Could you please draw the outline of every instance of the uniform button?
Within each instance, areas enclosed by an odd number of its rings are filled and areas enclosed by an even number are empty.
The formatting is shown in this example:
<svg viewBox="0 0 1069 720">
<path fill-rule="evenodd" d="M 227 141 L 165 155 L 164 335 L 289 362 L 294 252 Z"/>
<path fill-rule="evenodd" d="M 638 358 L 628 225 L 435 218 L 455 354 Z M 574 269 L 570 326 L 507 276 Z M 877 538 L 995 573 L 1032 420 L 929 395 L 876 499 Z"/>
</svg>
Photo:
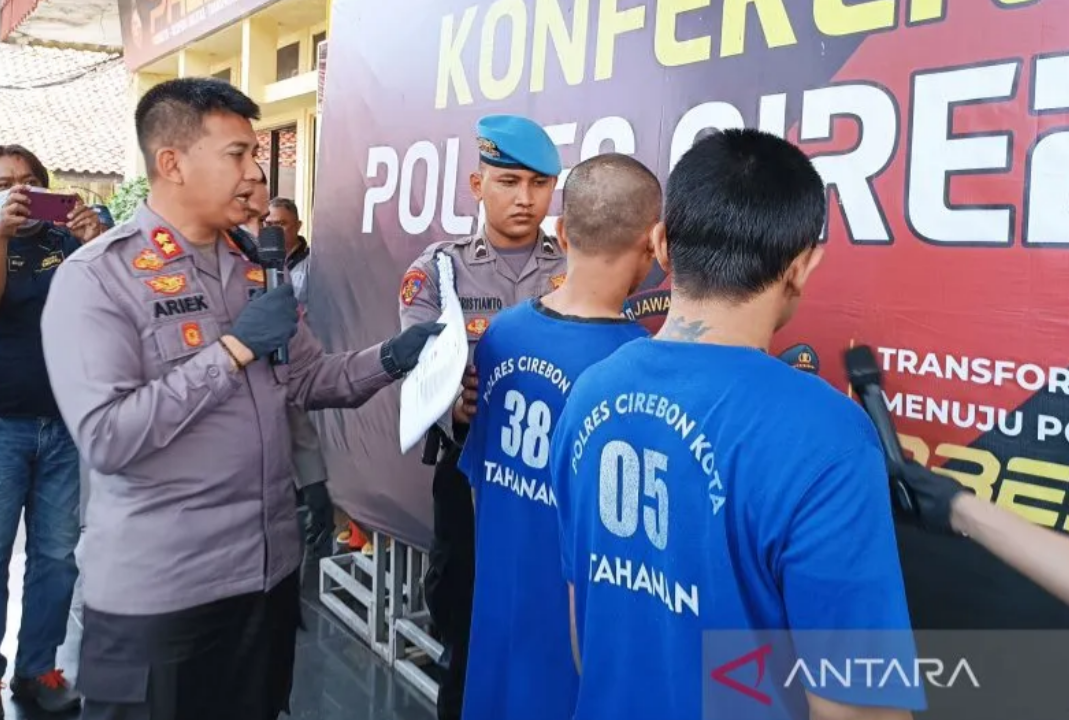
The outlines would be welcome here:
<svg viewBox="0 0 1069 720">
<path fill-rule="evenodd" d="M 220 372 L 217 367 L 211 366 L 208 371 L 210 377 L 215 378 L 219 376 Z"/>
</svg>

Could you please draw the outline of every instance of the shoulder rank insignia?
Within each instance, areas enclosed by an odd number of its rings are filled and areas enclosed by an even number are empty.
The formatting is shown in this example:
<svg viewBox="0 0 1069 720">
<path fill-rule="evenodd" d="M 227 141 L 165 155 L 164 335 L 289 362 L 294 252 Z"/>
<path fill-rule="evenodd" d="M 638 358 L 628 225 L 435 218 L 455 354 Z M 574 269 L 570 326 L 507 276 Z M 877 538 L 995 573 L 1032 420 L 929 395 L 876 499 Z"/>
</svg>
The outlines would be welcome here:
<svg viewBox="0 0 1069 720">
<path fill-rule="evenodd" d="M 162 275 L 151 278 L 144 281 L 146 285 L 156 293 L 168 295 L 174 295 L 183 291 L 186 287 L 187 282 L 185 274 L 178 274 L 174 275 Z"/>
<path fill-rule="evenodd" d="M 162 269 L 164 262 L 157 252 L 147 248 L 142 250 L 134 260 L 132 264 L 135 269 L 146 271 L 156 271 Z"/>
<path fill-rule="evenodd" d="M 257 267 L 251 267 L 246 271 L 245 276 L 248 281 L 264 284 L 265 280 L 264 269 Z"/>
<path fill-rule="evenodd" d="M 481 336 L 488 329 L 489 323 L 488 319 L 484 317 L 474 317 L 466 324 L 466 328 L 469 333 L 475 336 Z"/>
<path fill-rule="evenodd" d="M 163 227 L 158 227 L 152 231 L 151 241 L 163 256 L 165 259 L 170 260 L 183 254 L 183 251 L 176 241 L 171 231 Z"/>
<path fill-rule="evenodd" d="M 188 347 L 199 347 L 203 345 L 204 339 L 199 323 L 193 322 L 183 323 L 181 328 L 183 340 Z"/>
<path fill-rule="evenodd" d="M 564 283 L 566 277 L 566 273 L 561 273 L 553 276 L 550 279 L 550 283 L 551 287 L 555 290 L 561 287 Z"/>
<path fill-rule="evenodd" d="M 422 290 L 428 278 L 426 273 L 418 269 L 411 269 L 403 277 L 400 294 L 401 300 L 406 306 L 410 306 Z"/>
</svg>

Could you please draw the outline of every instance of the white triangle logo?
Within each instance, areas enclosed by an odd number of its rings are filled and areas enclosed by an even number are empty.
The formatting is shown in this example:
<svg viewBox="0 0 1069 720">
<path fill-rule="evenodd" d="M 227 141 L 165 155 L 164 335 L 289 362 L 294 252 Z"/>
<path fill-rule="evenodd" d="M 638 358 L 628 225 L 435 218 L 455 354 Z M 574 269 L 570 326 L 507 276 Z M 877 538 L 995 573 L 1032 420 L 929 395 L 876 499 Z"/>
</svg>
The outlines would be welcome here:
<svg viewBox="0 0 1069 720">
<path fill-rule="evenodd" d="M 714 515 L 718 514 L 719 511 L 727 500 L 722 496 L 714 494 L 710 494 L 710 499 L 713 505 Z"/>
</svg>

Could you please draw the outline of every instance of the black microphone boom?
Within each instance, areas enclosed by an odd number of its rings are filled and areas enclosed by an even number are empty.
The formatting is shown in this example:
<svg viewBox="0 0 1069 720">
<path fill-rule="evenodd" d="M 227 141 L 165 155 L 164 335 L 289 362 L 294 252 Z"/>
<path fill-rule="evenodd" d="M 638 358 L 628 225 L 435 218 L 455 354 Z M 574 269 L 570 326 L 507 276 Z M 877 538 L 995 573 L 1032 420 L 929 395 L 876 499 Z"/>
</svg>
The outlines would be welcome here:
<svg viewBox="0 0 1069 720">
<path fill-rule="evenodd" d="M 889 475 L 892 479 L 897 501 L 904 511 L 912 512 L 915 507 L 910 490 L 901 480 L 906 463 L 900 442 L 891 416 L 884 401 L 882 389 L 882 376 L 873 351 L 867 346 L 858 346 L 847 351 L 844 358 L 847 374 L 851 385 L 858 396 L 861 404 L 873 423 L 884 451 Z"/>
<path fill-rule="evenodd" d="M 258 238 L 259 250 L 258 249 L 259 261 L 265 271 L 265 288 L 269 291 L 277 287 L 285 282 L 284 268 L 286 256 L 285 237 L 281 228 L 273 226 L 266 226 L 261 231 Z M 288 346 L 284 344 L 272 353 L 270 360 L 271 364 L 276 365 L 288 364 Z"/>
</svg>

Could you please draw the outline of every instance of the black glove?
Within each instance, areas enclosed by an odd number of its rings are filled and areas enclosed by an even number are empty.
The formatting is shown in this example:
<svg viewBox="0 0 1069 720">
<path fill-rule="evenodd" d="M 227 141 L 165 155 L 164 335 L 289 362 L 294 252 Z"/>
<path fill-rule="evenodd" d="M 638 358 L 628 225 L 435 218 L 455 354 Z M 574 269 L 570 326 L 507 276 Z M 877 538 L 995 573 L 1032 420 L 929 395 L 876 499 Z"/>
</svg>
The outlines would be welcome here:
<svg viewBox="0 0 1069 720">
<path fill-rule="evenodd" d="M 297 333 L 298 323 L 298 305 L 292 286 L 287 282 L 257 297 L 248 303 L 235 321 L 229 334 L 237 339 L 253 353 L 254 357 L 258 359 L 285 345 Z"/>
<path fill-rule="evenodd" d="M 437 335 L 445 329 L 445 325 L 434 322 L 424 322 L 412 326 L 387 341 L 381 346 L 380 357 L 383 367 L 392 378 L 398 379 L 415 367 L 426 342 L 431 336 Z"/>
<path fill-rule="evenodd" d="M 952 502 L 961 492 L 974 492 L 949 477 L 934 472 L 912 460 L 908 460 L 902 470 L 901 479 L 910 490 L 914 498 L 920 520 L 925 528 L 933 532 L 956 534 L 951 524 Z"/>
</svg>

